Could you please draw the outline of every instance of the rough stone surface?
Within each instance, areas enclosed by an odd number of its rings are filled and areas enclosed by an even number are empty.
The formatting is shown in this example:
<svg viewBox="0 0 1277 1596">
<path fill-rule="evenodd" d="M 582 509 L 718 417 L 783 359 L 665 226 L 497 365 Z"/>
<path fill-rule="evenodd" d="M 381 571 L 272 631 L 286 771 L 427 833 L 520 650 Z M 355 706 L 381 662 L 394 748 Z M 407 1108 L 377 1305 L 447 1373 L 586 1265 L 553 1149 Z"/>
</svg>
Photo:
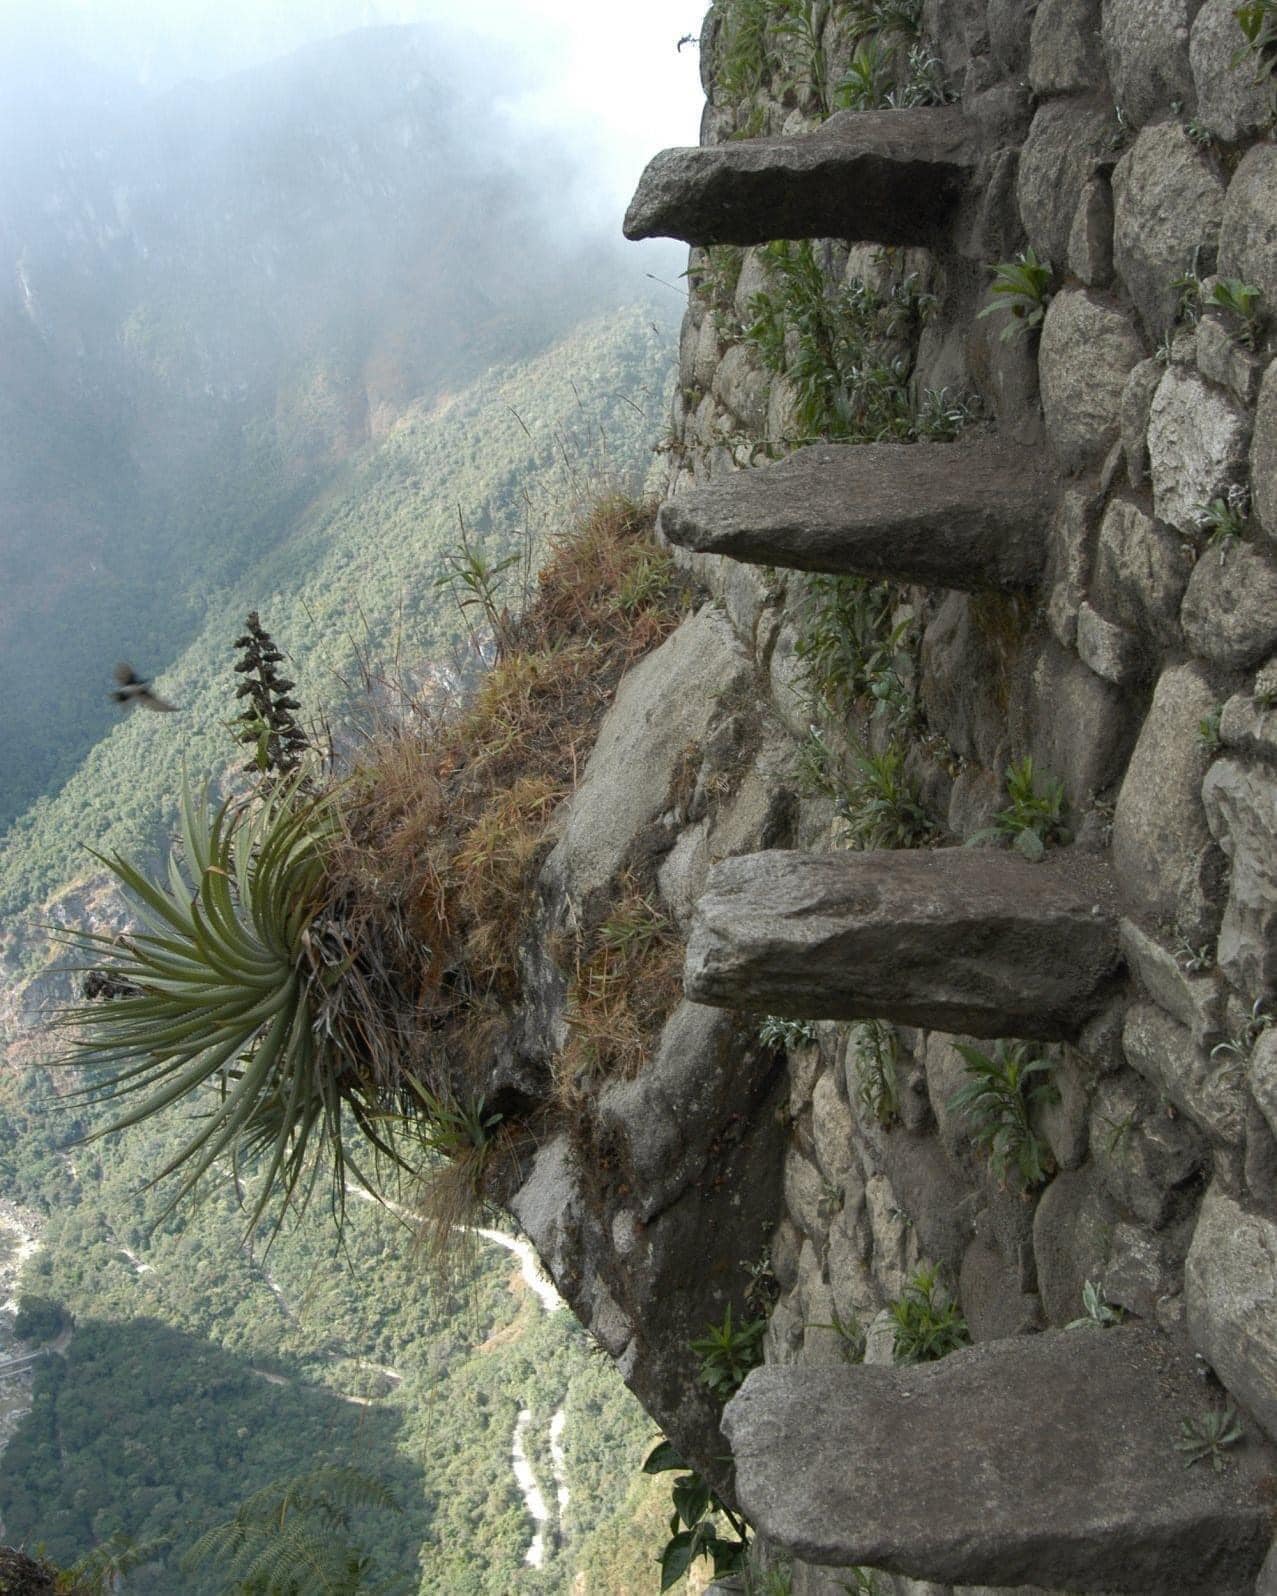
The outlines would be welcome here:
<svg viewBox="0 0 1277 1596">
<path fill-rule="evenodd" d="M 1091 1167 L 1060 1173 L 1048 1184 L 1033 1214 L 1033 1247 L 1039 1291 L 1047 1321 L 1056 1326 L 1068 1325 L 1083 1312 L 1083 1290 L 1086 1280 L 1101 1280 L 1111 1251 L 1113 1226 L 1120 1215 L 1098 1178 L 1098 1171 Z"/>
<path fill-rule="evenodd" d="M 1212 1186 L 1203 1203 L 1184 1272 L 1188 1331 L 1192 1345 L 1202 1354 L 1226 1385 L 1272 1435 L 1277 1435 L 1277 1274 L 1277 1223 L 1248 1212 L 1217 1186 Z"/>
<path fill-rule="evenodd" d="M 1216 1595 L 1253 1581 L 1268 1546 L 1267 1510 L 1256 1488 L 1273 1455 L 1256 1441 L 1239 1450 L 1229 1475 L 1185 1469 L 1174 1446 L 1181 1414 L 1202 1406 L 1200 1387 L 1187 1360 L 1150 1332 L 1120 1327 L 1103 1333 L 1059 1332 L 983 1343 L 934 1363 L 907 1368 L 757 1369 L 727 1407 L 723 1427 L 734 1452 L 741 1506 L 764 1535 L 810 1561 L 839 1565 L 864 1564 L 923 1578 L 1008 1585 L 1031 1579 L 1082 1590 Z"/>
<path fill-rule="evenodd" d="M 1182 1289 L 1184 1260 L 1191 1240 L 1193 1220 L 1189 1218 L 1152 1235 L 1140 1225 L 1121 1223 L 1113 1226 L 1113 1246 L 1103 1280 L 1103 1293 L 1107 1302 L 1127 1313 L 1155 1324 L 1171 1304 L 1178 1302 Z"/>
<path fill-rule="evenodd" d="M 1210 940 L 1216 922 L 1210 899 L 1218 872 L 1199 792 L 1208 759 L 1200 743 L 1199 724 L 1215 708 L 1215 691 L 1198 667 L 1188 664 L 1170 668 L 1161 675 L 1123 782 L 1116 807 L 1113 834 L 1113 862 L 1126 906 L 1149 921 L 1170 923 L 1195 946 Z"/>
<path fill-rule="evenodd" d="M 1101 678 L 1117 686 L 1133 681 L 1145 674 L 1148 662 L 1138 635 L 1104 618 L 1085 600 L 1080 607 L 1077 623 L 1077 651 L 1083 662 Z"/>
<path fill-rule="evenodd" d="M 1256 1044 L 1250 1060 L 1249 1075 L 1251 1091 L 1273 1134 L 1277 1136 L 1277 1029 L 1270 1028 L 1261 1035 Z"/>
<path fill-rule="evenodd" d="M 926 629 L 922 642 L 920 692 L 930 723 L 946 738 L 956 754 L 988 766 L 995 764 L 1002 737 L 999 683 L 1004 664 L 996 645 L 973 613 L 973 600 L 965 593 L 951 593 L 943 600 Z"/>
<path fill-rule="evenodd" d="M 1220 929 L 1217 956 L 1219 966 L 1242 994 L 1260 996 L 1277 991 L 1277 789 L 1270 770 L 1227 757 L 1212 764 L 1202 788 L 1206 817 L 1212 832 L 1232 864 L 1228 898 Z"/>
<path fill-rule="evenodd" d="M 1198 122 L 1222 141 L 1231 144 L 1262 129 L 1272 118 L 1271 94 L 1266 84 L 1258 80 L 1249 58 L 1238 62 L 1238 32 L 1235 0 L 1206 0 L 1193 23 L 1190 39 L 1190 61 L 1196 90 Z"/>
<path fill-rule="evenodd" d="M 1088 180 L 1081 193 L 1069 237 L 1067 258 L 1068 270 L 1088 288 L 1104 288 L 1111 282 L 1113 268 L 1114 220 L 1113 191 L 1107 179 L 1097 175 Z"/>
<path fill-rule="evenodd" d="M 1191 1031 L 1196 1045 L 1209 1047 L 1219 1039 L 1222 1013 L 1222 995 L 1219 982 L 1212 973 L 1189 973 L 1180 957 L 1150 936 L 1131 920 L 1123 920 L 1120 930 L 1121 945 L 1129 967 L 1149 997 Z"/>
<path fill-rule="evenodd" d="M 1236 1145 L 1242 1141 L 1244 1105 L 1241 1083 L 1236 1073 L 1222 1066 L 1204 1047 L 1195 1044 L 1191 1032 L 1151 1003 L 1140 1002 L 1129 1007 L 1123 1034 L 1125 1056 L 1133 1068 L 1216 1142 Z"/>
<path fill-rule="evenodd" d="M 547 866 L 547 875 L 572 901 L 584 906 L 614 878 L 638 833 L 657 822 L 667 807 L 670 784 L 684 750 L 705 742 L 724 696 L 747 689 L 753 678 L 752 666 L 725 616 L 708 606 L 627 675 L 604 723 L 567 817 L 563 834 Z"/>
<path fill-rule="evenodd" d="M 1151 358 L 1140 362 L 1129 373 L 1121 398 L 1119 415 L 1121 439 L 1130 485 L 1135 488 L 1141 487 L 1148 478 L 1149 463 L 1146 433 L 1153 397 L 1161 381 L 1164 369 L 1158 361 Z"/>
<path fill-rule="evenodd" d="M 1021 1292 L 1015 1270 L 1007 1266 L 999 1251 L 982 1240 L 975 1240 L 963 1257 L 959 1279 L 959 1295 L 972 1340 L 976 1342 L 1000 1339 L 1041 1329 L 1044 1325 L 1040 1301 L 1036 1293 Z"/>
<path fill-rule="evenodd" d="M 1176 121 L 1143 128 L 1132 147 L 1120 158 L 1113 175 L 1115 266 L 1134 300 L 1146 333 L 1154 344 L 1174 321 L 1179 297 L 1175 279 L 1192 270 L 1204 277 L 1214 266 L 1218 234 L 1224 206 L 1225 185 L 1212 162 Z"/>
<path fill-rule="evenodd" d="M 684 986 L 693 1000 L 799 1017 L 887 1019 L 983 1036 L 1069 1036 L 1098 1006 L 1117 961 L 1115 926 L 1109 917 L 1107 874 L 1095 860 L 1062 853 L 1033 866 L 1011 851 L 943 849 L 923 852 L 812 855 L 775 850 L 726 861 L 713 869 L 690 936 Z"/>
<path fill-rule="evenodd" d="M 1248 692 L 1232 695 L 1225 704 L 1220 723 L 1220 738 L 1225 747 L 1277 763 L 1277 714 L 1272 706 L 1266 707 Z M 1271 664 L 1265 669 L 1277 676 Z"/>
<path fill-rule="evenodd" d="M 1250 433 L 1249 417 L 1227 395 L 1205 382 L 1195 373 L 1172 366 L 1164 375 L 1154 395 L 1151 407 L 1148 440 L 1155 515 L 1188 535 L 1196 533 L 1202 511 L 1216 497 L 1226 495 L 1229 486 L 1244 480 Z"/>
<path fill-rule="evenodd" d="M 742 1046 L 741 1029 L 724 1023 L 725 1012 L 683 1002 L 667 1022 L 653 1057 L 639 1077 L 612 1085 L 600 1096 L 599 1123 L 612 1135 L 625 1165 L 625 1178 L 634 1195 L 630 1202 L 645 1224 L 662 1211 L 699 1175 L 707 1162 L 706 1127 L 719 1127 L 727 1120 L 738 1097 L 755 1097 L 777 1073 L 775 1062 L 763 1048 Z"/>
<path fill-rule="evenodd" d="M 715 370 L 713 381 L 713 393 L 744 427 L 760 434 L 765 430 L 771 377 L 758 365 L 755 353 L 746 346 L 737 344 L 729 348 Z"/>
<path fill-rule="evenodd" d="M 1103 8 L 1102 39 L 1114 99 L 1130 123 L 1140 126 L 1177 104 L 1193 109 L 1194 89 L 1189 58 L 1190 27 L 1196 0 L 1107 0 Z"/>
<path fill-rule="evenodd" d="M 1081 660 L 1046 638 L 1017 685 L 1007 711 L 1013 746 L 1027 746 L 1037 768 L 1062 780 L 1068 802 L 1080 812 L 1099 795 L 1111 790 L 1121 778 L 1134 733 L 1134 695 L 1103 680 Z"/>
<path fill-rule="evenodd" d="M 1028 239 L 1040 259 L 1060 267 L 1067 259 L 1068 242 L 1079 199 L 1094 162 L 1107 153 L 1112 130 L 1111 113 L 1102 105 L 1065 99 L 1049 101 L 1038 108 L 1020 156 L 1017 178 L 1017 200 Z"/>
<path fill-rule="evenodd" d="M 1259 289 L 1268 310 L 1277 303 L 1277 144 L 1266 142 L 1253 146 L 1242 159 L 1228 187 L 1220 233 L 1218 271 L 1221 277 L 1240 278 Z"/>
<path fill-rule="evenodd" d="M 1050 445 L 1064 471 L 1074 471 L 1100 462 L 1117 437 L 1122 394 L 1129 373 L 1144 355 L 1143 346 L 1127 315 L 1082 290 L 1065 290 L 1056 295 L 1048 309 L 1042 332 L 1039 360 L 1043 405 Z"/>
<path fill-rule="evenodd" d="M 1043 98 L 1057 94 L 1086 93 L 1098 85 L 1105 70 L 1100 40 L 1100 0 L 1042 0 L 1033 16 L 1030 40 L 1029 83 L 1035 94 Z"/>
<path fill-rule="evenodd" d="M 1202 316 L 1197 329 L 1196 350 L 1197 367 L 1203 376 L 1229 390 L 1236 400 L 1251 406 L 1255 401 L 1263 371 L 1262 358 L 1239 345 L 1234 335 L 1234 328 L 1222 314 L 1209 311 Z"/>
<path fill-rule="evenodd" d="M 1250 544 L 1230 540 L 1221 549 L 1207 548 L 1197 563 L 1187 587 L 1182 613 L 1185 636 L 1196 653 L 1232 671 L 1259 664 L 1277 645 L 1277 563 Z"/>
<path fill-rule="evenodd" d="M 1071 487 L 1062 494 L 1052 523 L 1049 540 L 1048 573 L 1045 585 L 1049 594 L 1047 618 L 1053 636 L 1064 649 L 1072 648 L 1075 642 L 1078 610 L 1087 590 L 1095 528 L 1094 499 L 1091 494 Z"/>
<path fill-rule="evenodd" d="M 1122 1212 L 1137 1219 L 1142 1227 L 1157 1230 L 1186 1210 L 1198 1188 L 1198 1178 L 1209 1157 L 1205 1139 L 1184 1116 L 1171 1117 L 1140 1079 L 1125 1071 L 1099 1084 L 1092 1106 L 1091 1147 L 1096 1170 L 1107 1193 Z"/>
<path fill-rule="evenodd" d="M 660 531 L 678 546 L 766 565 L 882 576 L 968 590 L 1023 588 L 1033 583 L 1041 569 L 1052 497 L 1038 453 L 984 439 L 975 442 L 940 445 L 825 445 L 797 451 L 780 464 L 738 474 L 666 502 L 660 513 Z"/>
<path fill-rule="evenodd" d="M 1121 497 L 1109 501 L 1101 523 L 1095 573 L 1092 583 L 1092 599 L 1103 613 L 1122 625 L 1147 635 L 1161 645 L 1172 646 L 1179 640 L 1179 609 L 1193 566 L 1192 553 L 1186 550 L 1183 538 L 1154 520 L 1137 504 Z"/>
<path fill-rule="evenodd" d="M 1270 542 L 1277 545 L 1277 359 L 1267 366 L 1262 382 L 1256 412 L 1250 460 L 1251 491 L 1254 511 Z"/>
<path fill-rule="evenodd" d="M 828 237 L 891 244 L 943 243 L 955 202 L 965 188 L 976 162 L 975 138 L 965 115 L 954 106 L 902 111 L 837 113 L 812 133 L 793 138 L 743 140 L 714 146 L 668 149 L 654 158 L 643 173 L 623 224 L 626 238 L 672 237 L 696 244 L 760 244 L 776 238 Z"/>
</svg>

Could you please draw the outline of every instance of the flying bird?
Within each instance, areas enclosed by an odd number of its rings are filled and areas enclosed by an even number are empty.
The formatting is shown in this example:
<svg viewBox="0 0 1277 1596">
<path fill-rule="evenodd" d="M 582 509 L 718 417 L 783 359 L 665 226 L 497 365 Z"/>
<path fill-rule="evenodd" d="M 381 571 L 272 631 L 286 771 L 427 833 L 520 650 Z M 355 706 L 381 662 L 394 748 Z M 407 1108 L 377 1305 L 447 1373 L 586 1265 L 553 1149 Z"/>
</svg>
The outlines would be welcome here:
<svg viewBox="0 0 1277 1596">
<path fill-rule="evenodd" d="M 109 695 L 115 702 L 127 708 L 136 705 L 156 712 L 176 712 L 179 708 L 161 699 L 150 690 L 149 680 L 138 677 L 129 664 L 122 662 L 115 666 L 114 675 L 120 687 Z"/>
</svg>

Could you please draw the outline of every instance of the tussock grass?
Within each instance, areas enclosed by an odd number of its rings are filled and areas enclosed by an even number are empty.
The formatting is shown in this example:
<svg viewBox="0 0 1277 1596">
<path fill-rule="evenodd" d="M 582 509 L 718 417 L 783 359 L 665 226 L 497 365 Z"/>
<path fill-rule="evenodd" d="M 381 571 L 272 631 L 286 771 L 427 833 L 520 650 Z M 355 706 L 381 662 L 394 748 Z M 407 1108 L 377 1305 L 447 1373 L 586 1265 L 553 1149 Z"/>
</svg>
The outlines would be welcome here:
<svg viewBox="0 0 1277 1596">
<path fill-rule="evenodd" d="M 404 986 L 421 1018 L 422 1054 L 411 1066 L 431 1090 L 464 1099 L 473 1091 L 500 1027 L 500 1010 L 520 995 L 519 960 L 536 872 L 553 842 L 552 819 L 582 774 L 604 714 L 626 669 L 671 633 L 679 618 L 679 586 L 671 559 L 652 540 L 652 510 L 624 498 L 601 501 L 553 547 L 522 616 L 505 624 L 499 657 L 466 702 L 418 712 L 371 738 L 346 785 L 343 803 L 344 838 L 332 861 L 352 900 L 366 902 L 369 918 L 391 909 L 406 932 Z M 632 1021 L 616 995 L 622 955 L 600 930 L 576 955 L 575 1009 L 583 1029 L 606 1031 L 597 1053 L 630 1069 L 643 1020 Z"/>
<path fill-rule="evenodd" d="M 569 1113 L 582 1107 L 592 1086 L 602 1079 L 631 1077 L 639 1071 L 681 991 L 682 943 L 670 921 L 631 875 L 621 885 L 620 894 L 607 918 L 591 934 L 579 937 L 568 1001 L 569 1042 L 556 1064 L 555 1083 L 559 1105 Z"/>
</svg>

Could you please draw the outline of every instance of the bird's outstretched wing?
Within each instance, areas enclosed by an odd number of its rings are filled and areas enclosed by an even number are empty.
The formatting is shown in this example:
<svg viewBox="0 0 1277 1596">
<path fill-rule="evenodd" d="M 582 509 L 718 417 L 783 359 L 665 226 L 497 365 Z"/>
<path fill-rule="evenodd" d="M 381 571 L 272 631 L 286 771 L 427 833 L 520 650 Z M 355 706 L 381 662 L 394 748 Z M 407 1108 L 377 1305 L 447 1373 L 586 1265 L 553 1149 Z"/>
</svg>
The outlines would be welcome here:
<svg viewBox="0 0 1277 1596">
<path fill-rule="evenodd" d="M 114 677 L 121 687 L 108 695 L 116 702 L 126 707 L 136 705 L 156 712 L 177 712 L 178 707 L 160 698 L 149 689 L 149 679 L 139 678 L 127 662 L 119 662 L 114 669 Z"/>
</svg>

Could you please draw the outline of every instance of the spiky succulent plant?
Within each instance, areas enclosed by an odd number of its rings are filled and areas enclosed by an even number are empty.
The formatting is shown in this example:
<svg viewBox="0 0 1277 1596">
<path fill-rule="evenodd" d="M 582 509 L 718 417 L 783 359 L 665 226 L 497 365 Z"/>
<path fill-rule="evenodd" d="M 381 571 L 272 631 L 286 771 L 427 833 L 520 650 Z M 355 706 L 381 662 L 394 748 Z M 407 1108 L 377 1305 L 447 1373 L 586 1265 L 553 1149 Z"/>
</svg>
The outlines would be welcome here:
<svg viewBox="0 0 1277 1596">
<path fill-rule="evenodd" d="M 223 1157 L 259 1159 L 263 1180 L 250 1222 L 255 1225 L 274 1197 L 305 1202 L 324 1166 L 330 1169 L 335 1210 L 344 1202 L 346 1173 L 359 1173 L 341 1137 L 344 1106 L 378 1151 L 394 1156 L 377 1124 L 379 1084 L 366 1051 L 368 982 L 358 979 L 358 960 L 330 907 L 325 863 L 338 829 L 331 799 L 312 795 L 300 770 L 270 793 L 247 803 L 228 800 L 214 810 L 206 791 L 197 795 L 183 782 L 180 850 L 170 856 L 167 885 L 154 883 L 127 858 L 98 856 L 136 901 L 139 929 L 121 938 L 79 931 L 67 939 L 100 962 L 123 995 L 65 1010 L 59 1020 L 71 1037 L 65 1062 L 91 1067 L 93 1074 L 77 1095 L 91 1101 L 143 1097 L 95 1137 L 133 1126 L 182 1099 L 199 1103 L 198 1128 L 154 1179 L 182 1172 L 176 1203 Z"/>
</svg>

